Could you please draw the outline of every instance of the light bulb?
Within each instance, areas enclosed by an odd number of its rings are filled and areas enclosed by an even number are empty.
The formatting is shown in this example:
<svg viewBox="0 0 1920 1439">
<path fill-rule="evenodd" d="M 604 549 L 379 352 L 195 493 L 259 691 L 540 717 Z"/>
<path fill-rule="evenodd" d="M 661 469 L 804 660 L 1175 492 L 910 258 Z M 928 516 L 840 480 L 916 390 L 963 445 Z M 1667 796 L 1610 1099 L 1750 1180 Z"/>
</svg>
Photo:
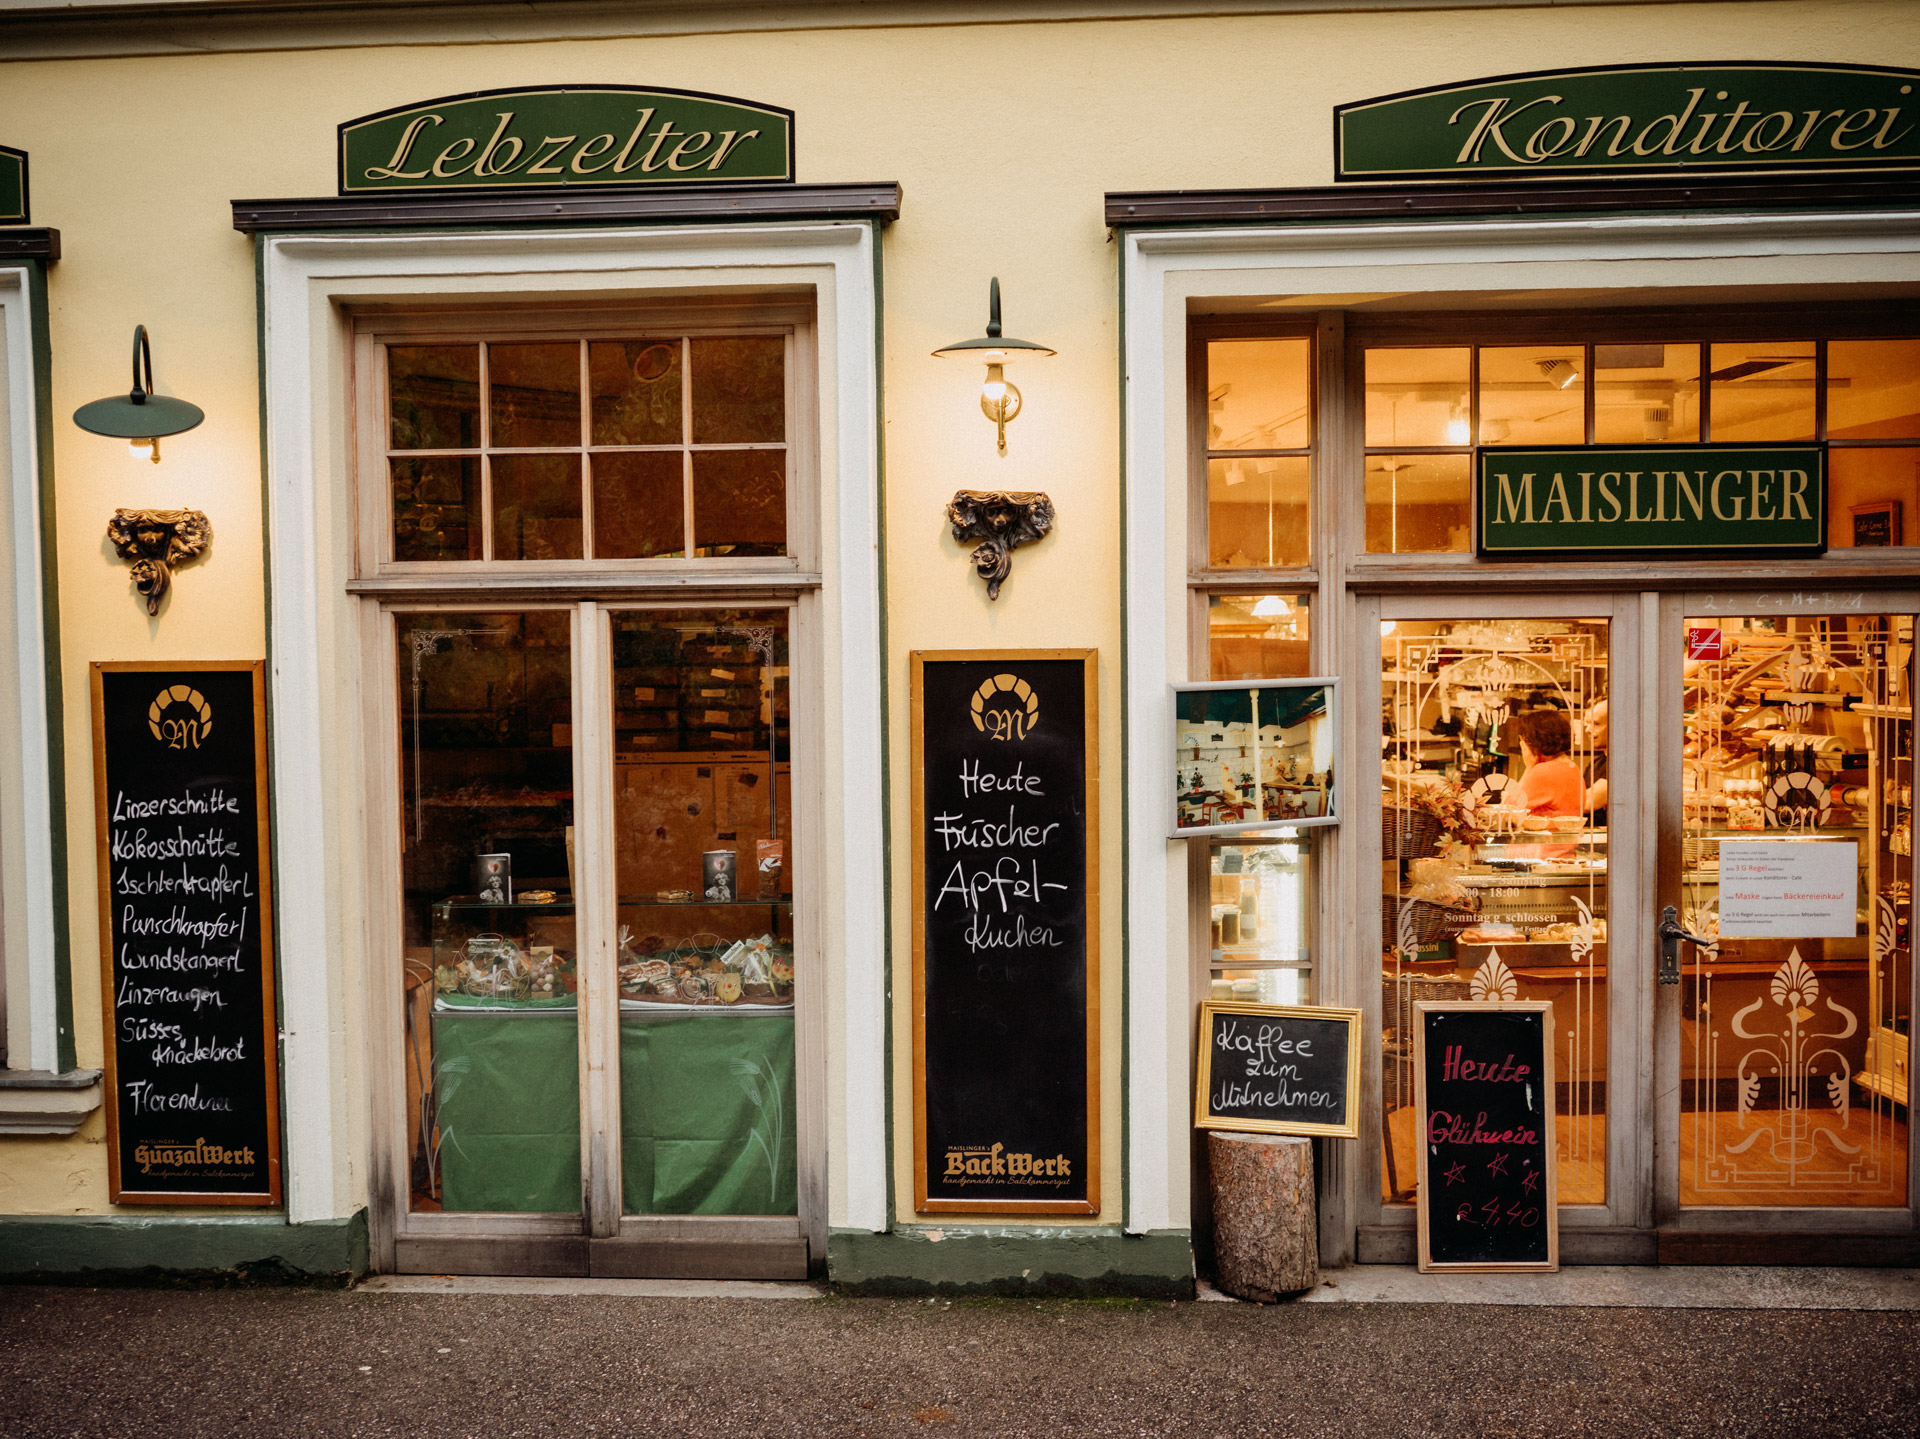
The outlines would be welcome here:
<svg viewBox="0 0 1920 1439">
<path fill-rule="evenodd" d="M 1390 635 L 1397 629 L 1397 622 L 1392 620 L 1385 620 L 1380 622 L 1380 632 L 1383 638 Z"/>
<path fill-rule="evenodd" d="M 996 407 L 1004 401 L 1008 387 L 1003 375 L 1002 365 L 990 364 L 987 369 L 987 376 L 982 389 L 982 398 L 983 404 Z"/>
<path fill-rule="evenodd" d="M 158 440 L 154 438 L 129 438 L 128 443 L 129 455 L 135 459 L 150 459 L 155 465 L 160 462 Z"/>
<path fill-rule="evenodd" d="M 1472 437 L 1468 420 L 1457 416 L 1449 420 L 1446 429 L 1447 443 L 1455 445 L 1466 445 Z"/>
<path fill-rule="evenodd" d="M 1285 597 L 1274 595 L 1261 596 L 1251 610 L 1256 617 L 1284 616 L 1292 613 L 1292 606 Z"/>
</svg>

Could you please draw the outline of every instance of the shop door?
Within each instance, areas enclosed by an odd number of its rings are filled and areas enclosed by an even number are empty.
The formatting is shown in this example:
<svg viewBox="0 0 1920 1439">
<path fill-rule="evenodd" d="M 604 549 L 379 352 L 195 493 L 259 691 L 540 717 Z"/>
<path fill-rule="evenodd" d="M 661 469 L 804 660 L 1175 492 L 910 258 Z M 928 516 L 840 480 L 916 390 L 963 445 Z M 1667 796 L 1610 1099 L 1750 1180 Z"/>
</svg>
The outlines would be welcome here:
<svg viewBox="0 0 1920 1439">
<path fill-rule="evenodd" d="M 632 609 L 589 604 L 511 609 L 395 613 L 400 794 L 405 1105 L 394 1255 L 401 1271 L 794 1278 L 806 1275 L 820 1169 L 806 1142 L 796 998 L 795 864 L 789 652 L 794 611 L 786 606 Z"/>
<path fill-rule="evenodd" d="M 1782 1234 L 1849 1234 L 1870 1258 L 1873 1233 L 1910 1230 L 1913 1186 L 1908 1124 L 1912 997 L 1913 608 L 1906 596 L 1807 593 L 1679 596 L 1662 601 L 1659 907 L 1671 920 L 1657 974 L 1658 1189 L 1664 1259 L 1779 1258 Z"/>
<path fill-rule="evenodd" d="M 1556 1083 L 1553 1105 L 1562 1231 L 1642 1227 L 1650 1217 L 1650 1135 L 1641 1034 L 1653 975 L 1645 924 L 1646 829 L 1636 820 L 1646 796 L 1635 724 L 1642 689 L 1639 596 L 1449 596 L 1388 598 L 1379 602 L 1381 1085 L 1380 1194 L 1384 1218 L 1409 1222 L 1416 1195 L 1418 1125 L 1414 1105 L 1413 1006 L 1421 1000 L 1551 1001 Z"/>
</svg>

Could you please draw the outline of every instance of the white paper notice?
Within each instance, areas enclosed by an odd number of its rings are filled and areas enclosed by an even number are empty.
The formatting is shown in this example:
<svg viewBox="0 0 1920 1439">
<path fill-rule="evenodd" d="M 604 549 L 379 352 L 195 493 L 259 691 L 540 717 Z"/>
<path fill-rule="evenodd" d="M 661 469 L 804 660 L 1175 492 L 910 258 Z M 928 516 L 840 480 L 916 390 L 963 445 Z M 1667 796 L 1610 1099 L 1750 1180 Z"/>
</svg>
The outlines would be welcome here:
<svg viewBox="0 0 1920 1439">
<path fill-rule="evenodd" d="M 1855 936 L 1858 881 L 1858 847 L 1856 841 L 1722 841 L 1720 848 L 1719 934 L 1732 938 L 1850 938 Z"/>
</svg>

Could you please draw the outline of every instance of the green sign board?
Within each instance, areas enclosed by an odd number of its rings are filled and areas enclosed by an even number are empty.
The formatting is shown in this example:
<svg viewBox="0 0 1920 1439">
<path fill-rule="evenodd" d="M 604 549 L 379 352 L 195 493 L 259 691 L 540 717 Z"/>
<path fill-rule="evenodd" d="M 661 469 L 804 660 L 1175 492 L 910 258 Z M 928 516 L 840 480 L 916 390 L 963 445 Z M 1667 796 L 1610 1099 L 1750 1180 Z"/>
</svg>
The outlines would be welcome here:
<svg viewBox="0 0 1920 1439">
<path fill-rule="evenodd" d="M 1824 446 L 1694 445 L 1690 446 L 1481 449 L 1478 453 L 1475 529 L 1478 552 L 1484 556 L 1560 556 L 1589 552 L 1683 551 L 1711 556 L 1739 552 L 1819 553 L 1826 548 L 1827 484 Z"/>
<path fill-rule="evenodd" d="M 1336 179 L 1343 181 L 1482 179 L 1546 175 L 1753 171 L 1846 171 L 1920 165 L 1920 71 L 1845 65 L 1727 63 L 1608 67 L 1503 76 L 1379 97 L 1335 107 Z"/>
<path fill-rule="evenodd" d="M 29 221 L 26 152 L 0 146 L 0 224 L 20 224 Z"/>
<path fill-rule="evenodd" d="M 341 195 L 377 192 L 774 182 L 794 180 L 792 111 L 694 92 L 614 86 L 576 86 L 480 92 L 416 104 L 345 122 L 339 126 L 339 186 Z"/>
</svg>

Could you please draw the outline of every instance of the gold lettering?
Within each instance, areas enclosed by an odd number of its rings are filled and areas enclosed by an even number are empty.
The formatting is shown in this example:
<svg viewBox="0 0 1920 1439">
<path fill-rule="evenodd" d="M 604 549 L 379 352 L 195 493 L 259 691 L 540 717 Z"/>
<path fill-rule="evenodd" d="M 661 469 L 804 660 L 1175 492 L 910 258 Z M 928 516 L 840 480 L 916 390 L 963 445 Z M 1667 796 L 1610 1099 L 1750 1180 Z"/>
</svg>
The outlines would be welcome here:
<svg viewBox="0 0 1920 1439">
<path fill-rule="evenodd" d="M 1499 489 L 1494 510 L 1494 523 L 1535 523 L 1533 512 L 1532 491 L 1533 474 L 1522 474 L 1520 487 L 1517 493 L 1512 486 L 1510 476 L 1504 473 L 1496 476 L 1499 484 Z M 1501 502 L 1504 502 L 1508 519 L 1501 520 Z M 1522 502 L 1524 500 L 1524 519 L 1522 519 Z"/>
<path fill-rule="evenodd" d="M 1808 121 L 1790 148 L 1794 152 L 1799 152 L 1820 126 L 1824 125 L 1827 120 L 1840 118 L 1846 113 L 1840 110 L 1824 113 L 1818 110 L 1804 112 Z"/>
<path fill-rule="evenodd" d="M 1719 118 L 1718 112 L 1706 112 L 1700 117 L 1701 123 L 1700 128 L 1693 142 L 1688 148 L 1692 154 L 1704 154 L 1712 124 Z"/>
<path fill-rule="evenodd" d="M 1663 523 L 1667 518 L 1664 510 L 1665 482 L 1667 472 L 1661 471 L 1654 471 L 1653 476 L 1655 487 L 1655 508 L 1654 521 Z"/>
<path fill-rule="evenodd" d="M 451 178 L 463 173 L 465 168 L 448 168 L 448 162 L 462 158 L 475 150 L 477 141 L 471 137 L 464 137 L 449 145 L 433 163 L 432 172 L 436 177 Z"/>
<path fill-rule="evenodd" d="M 1555 472 L 1547 497 L 1543 505 L 1541 516 L 1541 523 L 1548 523 L 1551 519 L 1551 512 L 1556 503 L 1561 510 L 1564 523 L 1572 524 L 1573 520 L 1572 512 L 1563 478 L 1559 472 Z"/>
<path fill-rule="evenodd" d="M 709 171 L 718 171 L 731 150 L 749 139 L 757 137 L 761 132 L 757 129 L 737 134 L 733 131 L 722 132 L 721 143 L 708 167 Z"/>
<path fill-rule="evenodd" d="M 964 1156 L 949 1149 L 947 1156 L 946 1178 L 964 1174 Z"/>
<path fill-rule="evenodd" d="M 1508 101 L 1502 97 L 1480 125 L 1456 159 L 1456 163 L 1468 163 L 1468 155 L 1471 150 L 1471 161 L 1477 163 L 1481 146 L 1485 136 L 1490 135 L 1497 146 L 1510 159 L 1520 164 L 1539 163 L 1514 151 L 1504 138 L 1503 127 L 1526 111 L 1540 104 L 1559 103 L 1563 97 L 1555 95 L 1538 97 L 1504 114 L 1500 113 Z M 1468 106 L 1464 105 L 1449 119 L 1451 124 Z"/>
<path fill-rule="evenodd" d="M 1548 121 L 1533 133 L 1523 147 L 1527 157 L 1533 160 L 1542 160 L 1553 157 L 1563 152 L 1571 145 L 1577 126 L 1573 118 L 1562 116 Z M 1542 136 L 1556 127 L 1564 127 L 1556 142 L 1542 142 Z"/>
<path fill-rule="evenodd" d="M 1844 143 L 1844 137 L 1856 130 L 1863 130 L 1872 125 L 1878 113 L 1877 108 L 1867 108 L 1846 118 L 1835 130 L 1829 142 L 1833 149 L 1843 151 L 1857 149 L 1871 143 L 1868 137 L 1852 143 Z M 1861 121 L 1857 126 L 1855 120 Z"/>
<path fill-rule="evenodd" d="M 1769 504 L 1769 489 L 1776 472 L 1769 470 L 1749 471 L 1751 495 L 1750 518 L 1757 521 L 1771 520 L 1777 518 L 1786 518 L 1785 514 L 1778 516 L 1774 515 L 1770 510 L 1763 511 L 1763 506 Z"/>
<path fill-rule="evenodd" d="M 610 160 L 598 166 L 588 167 L 582 162 L 610 150 L 618 141 L 612 133 L 605 133 L 584 143 L 576 153 L 570 163 L 570 168 L 576 173 L 588 175 L 614 162 Z"/>
<path fill-rule="evenodd" d="M 1698 491 L 1689 481 L 1690 477 L 1685 470 L 1674 471 L 1676 493 L 1675 520 L 1683 519 L 1680 510 L 1683 501 L 1692 507 L 1695 521 L 1704 521 L 1704 502 L 1706 487 L 1706 471 L 1700 472 Z"/>
<path fill-rule="evenodd" d="M 1484 100 L 1469 102 L 1457 109 L 1449 118 L 1449 125 L 1457 123 L 1465 110 L 1476 105 L 1484 105 L 1488 108 L 1456 157 L 1456 164 L 1478 163 L 1485 136 L 1492 121 L 1509 102 L 1506 97 L 1494 97 Z"/>
<path fill-rule="evenodd" d="M 701 131 L 686 135 L 667 157 L 666 164 L 669 171 L 682 172 L 696 168 L 698 164 L 703 162 L 697 153 L 690 163 L 683 165 L 679 163 L 680 158 L 690 150 L 697 151 L 706 147 L 713 139 L 711 132 Z"/>
<path fill-rule="evenodd" d="M 514 147 L 505 164 L 493 164 L 493 157 L 503 144 L 503 138 L 514 117 L 514 112 L 498 112 L 499 123 L 475 163 L 472 173 L 479 178 L 509 173 L 524 148 L 523 142 L 516 137 L 506 137 L 505 143 L 509 143 Z"/>
<path fill-rule="evenodd" d="M 1620 472 L 1602 472 L 1598 478 L 1598 486 L 1602 502 L 1611 505 L 1611 513 L 1601 516 L 1602 523 L 1612 523 L 1619 520 L 1623 512 L 1621 503 L 1615 488 L 1620 480 Z"/>
<path fill-rule="evenodd" d="M 402 169 L 409 151 L 423 128 L 427 125 L 444 123 L 442 116 L 432 114 L 418 117 L 411 122 L 400 138 L 393 156 L 385 166 L 368 167 L 364 177 L 371 179 L 413 179 L 424 178 L 428 173 L 426 169 L 410 172 Z"/>
<path fill-rule="evenodd" d="M 526 171 L 527 175 L 540 174 L 562 175 L 566 172 L 560 165 L 548 166 L 545 162 L 578 137 L 575 134 L 562 137 L 544 137 L 540 143 L 555 147 L 549 152 L 536 152 Z"/>
<path fill-rule="evenodd" d="M 1737 483 L 1741 476 L 1741 472 L 1737 470 L 1726 470 L 1715 475 L 1711 483 L 1710 494 L 1710 504 L 1716 518 L 1724 522 L 1738 521 L 1743 519 L 1744 497 L 1735 496 L 1734 512 L 1730 515 L 1723 511 L 1720 500 L 1720 487 L 1723 480 L 1731 476 Z"/>
<path fill-rule="evenodd" d="M 1887 133 L 1900 113 L 1900 107 L 1893 107 L 1886 111 L 1886 118 L 1872 143 L 1875 150 L 1888 148 L 1911 133 L 1913 126 L 1909 127 L 1896 136 L 1888 137 Z"/>
<path fill-rule="evenodd" d="M 1750 126 L 1740 142 L 1740 148 L 1749 153 L 1757 154 L 1779 148 L 1784 144 L 1794 125 L 1794 115 L 1787 111 L 1771 112 L 1757 120 Z M 1776 135 L 1770 140 L 1756 142 L 1763 127 L 1776 120 L 1781 122 Z"/>
<path fill-rule="evenodd" d="M 1716 151 L 1721 154 L 1731 153 L 1730 147 L 1734 130 L 1740 121 L 1749 111 L 1748 102 L 1742 100 L 1737 107 L 1728 117 L 1728 122 L 1720 140 L 1715 147 Z"/>
<path fill-rule="evenodd" d="M 1705 92 L 1702 87 L 1688 90 L 1690 99 L 1684 110 L 1678 115 L 1668 114 L 1649 121 L 1635 138 L 1632 148 L 1636 155 L 1645 156 L 1655 153 L 1656 148 L 1662 153 L 1670 155 L 1678 153 L 1681 134 Z M 1655 127 L 1663 123 L 1671 127 L 1664 143 L 1657 147 L 1647 142 Z"/>
<path fill-rule="evenodd" d="M 1783 470 L 1781 476 L 1786 489 L 1783 498 L 1781 519 L 1794 519 L 1792 511 L 1797 510 L 1799 518 L 1811 521 L 1812 517 L 1805 496 L 1805 491 L 1809 481 L 1808 472 L 1800 470 Z"/>
<path fill-rule="evenodd" d="M 629 167 L 629 156 L 641 138 L 646 127 L 650 122 L 656 110 L 652 107 L 645 107 L 639 110 L 639 121 L 613 163 L 613 174 L 623 174 Z"/>
<path fill-rule="evenodd" d="M 1580 524 L 1588 524 L 1592 521 L 1591 504 L 1591 483 L 1594 472 L 1580 472 L 1582 498 Z"/>
<path fill-rule="evenodd" d="M 1598 139 L 1602 126 L 1617 127 L 1605 153 L 1611 156 L 1623 153 L 1619 147 L 1624 143 L 1630 126 L 1630 117 L 1623 115 L 1607 119 L 1599 116 L 1589 117 L 1589 129 L 1574 152 L 1575 156 L 1585 156 Z"/>
<path fill-rule="evenodd" d="M 1628 522 L 1648 522 L 1654 519 L 1654 515 L 1638 513 L 1638 481 L 1642 472 L 1627 472 L 1626 476 L 1629 486 L 1628 508 L 1626 517 Z"/>
<path fill-rule="evenodd" d="M 652 142 L 640 163 L 641 173 L 649 173 L 658 168 L 660 162 L 657 157 L 663 144 L 676 133 L 672 121 L 663 121 L 662 126 L 649 137 Z"/>
</svg>

